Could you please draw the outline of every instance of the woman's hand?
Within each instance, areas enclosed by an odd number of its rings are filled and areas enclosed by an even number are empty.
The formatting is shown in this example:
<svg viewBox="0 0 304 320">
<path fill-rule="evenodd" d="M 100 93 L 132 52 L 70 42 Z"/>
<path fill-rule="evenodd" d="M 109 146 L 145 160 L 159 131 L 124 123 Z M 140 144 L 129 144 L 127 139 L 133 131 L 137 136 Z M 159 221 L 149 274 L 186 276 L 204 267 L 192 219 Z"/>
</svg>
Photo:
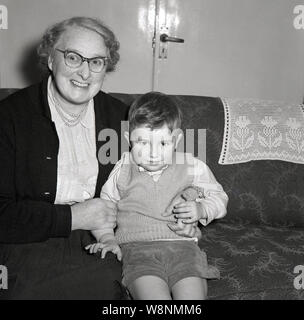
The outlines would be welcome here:
<svg viewBox="0 0 304 320">
<path fill-rule="evenodd" d="M 116 225 L 116 215 L 117 213 L 116 204 L 110 201 L 98 198 L 94 198 L 81 203 L 77 203 L 71 206 L 72 216 L 72 230 L 76 230 L 80 229 L 85 230 L 94 230 L 101 229 L 105 228 L 114 229 Z"/>
<path fill-rule="evenodd" d="M 199 221 L 201 219 L 206 218 L 205 213 L 205 212 L 202 207 L 202 204 L 198 202 L 194 201 L 189 201 L 185 202 L 181 202 L 174 205 L 173 210 L 174 217 L 179 220 L 182 220 L 183 223 L 187 224 Z"/>
<path fill-rule="evenodd" d="M 178 235 L 180 236 L 192 238 L 199 235 L 197 233 L 198 231 L 197 225 L 196 223 L 188 224 L 183 224 L 181 220 L 177 220 L 177 222 L 175 223 L 168 223 L 168 227 Z"/>
<path fill-rule="evenodd" d="M 206 213 L 203 207 L 202 208 L 202 203 L 195 201 L 198 199 L 204 198 L 203 189 L 193 186 L 188 186 L 183 190 L 176 194 L 176 195 L 166 209 L 165 213 L 161 216 L 168 217 L 172 215 L 177 219 L 182 219 L 184 223 L 191 223 L 196 222 L 201 219 L 206 218 Z"/>
<path fill-rule="evenodd" d="M 201 209 L 200 204 L 192 200 L 192 198 L 196 198 L 196 190 L 195 193 L 195 197 L 191 192 L 191 188 L 187 188 L 180 192 L 174 197 L 164 213 L 163 212 L 162 216 L 167 217 L 174 215 L 176 222 L 168 223 L 168 227 L 177 234 L 181 236 L 188 237 L 196 237 L 200 238 L 200 231 L 197 227 L 197 221 L 201 218 L 203 218 Z M 189 192 L 191 193 L 189 197 Z"/>
<path fill-rule="evenodd" d="M 183 191 L 181 191 L 172 199 L 170 203 L 166 209 L 166 211 L 161 216 L 168 217 L 174 214 L 173 212 L 174 206 L 180 203 L 185 203 L 186 201 L 186 200 L 183 196 Z"/>
</svg>

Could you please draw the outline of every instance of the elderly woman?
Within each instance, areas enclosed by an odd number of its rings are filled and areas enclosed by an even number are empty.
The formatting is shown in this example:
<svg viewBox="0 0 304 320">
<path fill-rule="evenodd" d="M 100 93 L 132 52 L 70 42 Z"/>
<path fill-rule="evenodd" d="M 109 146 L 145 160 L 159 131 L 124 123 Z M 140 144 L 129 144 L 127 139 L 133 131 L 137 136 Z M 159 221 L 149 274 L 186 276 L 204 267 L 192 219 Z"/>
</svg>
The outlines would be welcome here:
<svg viewBox="0 0 304 320">
<path fill-rule="evenodd" d="M 99 255 L 91 255 L 85 251 L 84 247 L 93 241 L 90 231 L 115 227 L 116 209 L 112 203 L 99 198 L 101 189 L 113 167 L 113 163 L 104 164 L 98 157 L 104 142 L 99 134 L 103 129 L 110 128 L 115 130 L 120 138 L 121 121 L 127 116 L 127 108 L 123 103 L 100 91 L 107 72 L 113 71 L 119 59 L 118 49 L 119 45 L 112 31 L 97 19 L 77 17 L 60 22 L 48 29 L 42 38 L 38 50 L 41 61 L 48 69 L 48 75 L 42 82 L 19 91 L 0 103 L 0 265 L 7 266 L 9 278 L 8 290 L 0 290 L 0 298 L 9 299 L 123 299 L 127 296 L 121 284 L 121 266 L 114 255 L 110 253 L 102 260 Z M 177 227 L 174 232 L 190 236 L 194 229 Z"/>
<path fill-rule="evenodd" d="M 48 67 L 49 75 L 41 83 L 21 90 L 1 102 L 0 115 L 0 263 L 8 268 L 9 281 L 7 290 L 1 290 L 2 297 L 13 299 L 122 299 L 126 293 L 120 284 L 121 276 L 121 267 L 114 255 L 109 255 L 103 260 L 99 257 L 90 255 L 82 248 L 91 241 L 89 230 L 114 227 L 116 210 L 112 203 L 99 199 L 101 188 L 114 164 L 103 165 L 98 160 L 98 152 L 104 141 L 98 141 L 98 135 L 103 128 L 114 128 L 120 137 L 121 120 L 125 119 L 127 108 L 123 103 L 100 91 L 107 72 L 113 71 L 119 59 L 118 49 L 119 45 L 112 31 L 97 19 L 77 17 L 59 23 L 48 29 L 42 38 L 37 50 L 42 62 Z"/>
</svg>

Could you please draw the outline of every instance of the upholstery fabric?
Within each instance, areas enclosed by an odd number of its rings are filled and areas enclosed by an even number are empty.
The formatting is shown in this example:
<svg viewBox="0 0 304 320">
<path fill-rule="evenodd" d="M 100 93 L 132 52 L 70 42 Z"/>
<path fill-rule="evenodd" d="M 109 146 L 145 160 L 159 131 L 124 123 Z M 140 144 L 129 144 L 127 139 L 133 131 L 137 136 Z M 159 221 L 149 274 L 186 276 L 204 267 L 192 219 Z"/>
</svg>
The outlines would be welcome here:
<svg viewBox="0 0 304 320">
<path fill-rule="evenodd" d="M 273 227 L 242 223 L 226 223 L 223 221 L 216 222 L 203 229 L 203 235 L 199 244 L 207 253 L 209 265 L 215 265 L 219 270 L 222 277 L 218 280 L 213 280 L 208 282 L 208 293 L 209 299 L 237 300 L 272 300 L 276 299 L 283 300 L 304 300 L 304 290 L 296 290 L 294 287 L 294 280 L 297 275 L 293 272 L 296 265 L 303 265 L 304 247 L 304 228 L 295 228 Z"/>
</svg>

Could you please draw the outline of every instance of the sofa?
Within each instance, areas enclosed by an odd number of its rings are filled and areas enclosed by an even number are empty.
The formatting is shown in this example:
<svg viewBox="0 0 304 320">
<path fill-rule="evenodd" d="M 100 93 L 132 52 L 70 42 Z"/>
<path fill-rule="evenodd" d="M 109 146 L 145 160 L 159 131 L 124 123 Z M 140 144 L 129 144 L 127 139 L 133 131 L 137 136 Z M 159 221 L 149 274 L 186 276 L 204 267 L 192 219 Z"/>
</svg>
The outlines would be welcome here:
<svg viewBox="0 0 304 320">
<path fill-rule="evenodd" d="M 224 127 L 224 112 L 222 99 L 215 97 L 193 96 L 181 96 L 175 96 L 180 103 L 183 114 L 183 129 L 206 129 L 206 162 L 230 198 L 225 218 L 211 222 L 207 227 L 202 227 L 202 237 L 199 242 L 200 247 L 206 251 L 209 263 L 219 269 L 221 276 L 220 280 L 209 280 L 208 293 L 209 299 L 216 300 L 271 300 L 275 299 L 286 300 L 304 300 L 303 284 L 299 289 L 295 284 L 296 278 L 302 275 L 298 272 L 304 264 L 304 165 L 276 160 L 261 160 L 222 166 L 218 163 L 223 141 Z M 112 93 L 113 96 L 130 105 L 137 95 L 132 94 Z M 0 100 L 15 90 L 0 89 Z"/>
</svg>

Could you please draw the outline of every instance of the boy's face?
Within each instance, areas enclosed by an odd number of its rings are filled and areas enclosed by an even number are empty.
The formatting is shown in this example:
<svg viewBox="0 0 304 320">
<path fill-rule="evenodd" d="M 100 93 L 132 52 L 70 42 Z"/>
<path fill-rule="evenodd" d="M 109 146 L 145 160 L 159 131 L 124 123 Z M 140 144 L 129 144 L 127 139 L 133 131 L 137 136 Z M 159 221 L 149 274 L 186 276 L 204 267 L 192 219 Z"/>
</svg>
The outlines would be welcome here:
<svg viewBox="0 0 304 320">
<path fill-rule="evenodd" d="M 157 171 L 169 164 L 172 164 L 172 160 L 175 149 L 182 135 L 180 129 L 174 130 L 172 133 L 166 124 L 162 127 L 151 130 L 150 128 L 146 127 L 140 127 L 135 129 L 131 132 L 130 141 L 132 147 L 131 152 L 134 160 L 136 164 L 142 167 L 148 171 Z M 128 133 L 126 133 L 126 138 L 128 138 Z"/>
</svg>

